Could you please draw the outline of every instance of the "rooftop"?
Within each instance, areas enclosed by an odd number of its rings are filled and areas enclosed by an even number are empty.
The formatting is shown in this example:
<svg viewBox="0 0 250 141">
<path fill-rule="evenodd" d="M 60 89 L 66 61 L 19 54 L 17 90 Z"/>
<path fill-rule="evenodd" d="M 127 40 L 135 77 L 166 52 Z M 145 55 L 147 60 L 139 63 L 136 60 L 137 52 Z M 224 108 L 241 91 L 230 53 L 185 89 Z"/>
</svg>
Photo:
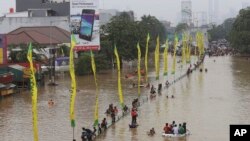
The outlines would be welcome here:
<svg viewBox="0 0 250 141">
<path fill-rule="evenodd" d="M 14 45 L 25 43 L 31 43 L 29 42 L 37 43 L 43 45 L 48 45 L 53 44 L 51 45 L 66 43 L 70 43 L 70 32 L 67 31 L 63 29 L 59 28 L 55 26 L 44 26 L 40 27 L 21 27 L 8 33 L 7 36 L 7 45 L 15 44 Z"/>
</svg>

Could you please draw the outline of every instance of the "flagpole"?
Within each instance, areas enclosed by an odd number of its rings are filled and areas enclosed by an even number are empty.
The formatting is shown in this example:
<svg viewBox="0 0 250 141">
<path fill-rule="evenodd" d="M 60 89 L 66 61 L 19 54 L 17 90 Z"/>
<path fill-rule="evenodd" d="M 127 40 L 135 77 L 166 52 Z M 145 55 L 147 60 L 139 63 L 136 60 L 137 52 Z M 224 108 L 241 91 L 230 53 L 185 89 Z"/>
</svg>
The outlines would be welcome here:
<svg viewBox="0 0 250 141">
<path fill-rule="evenodd" d="M 76 141 L 74 137 L 74 126 L 73 129 L 73 141 Z"/>
</svg>

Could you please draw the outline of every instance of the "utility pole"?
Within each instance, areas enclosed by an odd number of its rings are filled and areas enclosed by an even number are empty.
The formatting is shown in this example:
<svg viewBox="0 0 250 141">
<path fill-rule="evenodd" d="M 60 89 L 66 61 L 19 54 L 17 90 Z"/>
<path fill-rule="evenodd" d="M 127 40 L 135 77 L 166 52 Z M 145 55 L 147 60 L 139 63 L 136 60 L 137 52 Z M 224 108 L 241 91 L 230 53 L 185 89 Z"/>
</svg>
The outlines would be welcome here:
<svg viewBox="0 0 250 141">
<path fill-rule="evenodd" d="M 50 36 L 50 42 L 49 40 L 50 44 L 50 50 L 52 50 L 48 53 L 52 54 L 52 61 L 50 56 L 50 61 L 49 65 L 50 63 L 49 69 L 50 67 L 49 77 L 50 81 L 48 85 L 51 86 L 56 86 L 59 84 L 55 83 L 55 61 L 56 49 L 54 44 L 52 48 L 52 43 L 51 38 L 52 38 L 51 34 L 52 35 L 51 31 L 52 23 L 55 22 L 68 21 L 66 20 L 57 20 L 55 21 L 50 21 L 50 25 L 49 30 L 50 34 L 49 32 Z"/>
</svg>

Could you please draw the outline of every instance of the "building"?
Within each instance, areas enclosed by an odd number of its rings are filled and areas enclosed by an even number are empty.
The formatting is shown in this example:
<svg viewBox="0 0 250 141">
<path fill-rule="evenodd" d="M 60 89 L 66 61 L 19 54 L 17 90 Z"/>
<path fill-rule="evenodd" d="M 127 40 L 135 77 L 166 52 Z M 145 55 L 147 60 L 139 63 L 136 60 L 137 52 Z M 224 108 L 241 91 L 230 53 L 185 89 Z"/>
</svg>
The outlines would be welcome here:
<svg viewBox="0 0 250 141">
<path fill-rule="evenodd" d="M 31 11 L 33 11 L 33 16 L 37 16 L 36 15 L 40 16 L 45 15 L 42 13 L 47 12 L 47 16 L 69 16 L 70 12 L 70 5 L 69 0 L 16 0 L 16 12 Z"/>
<path fill-rule="evenodd" d="M 61 44 L 66 43 L 70 43 L 70 32 L 63 29 L 59 28 L 55 26 L 41 26 L 37 27 L 33 26 L 35 27 L 21 27 L 10 32 L 6 35 L 7 41 L 7 46 L 12 45 L 27 44 L 31 42 L 33 43 L 37 43 L 41 45 L 45 45 L 45 46 Z"/>
<path fill-rule="evenodd" d="M 104 25 L 108 23 L 111 19 L 112 17 L 118 15 L 119 11 L 118 13 L 118 10 L 114 9 L 110 9 L 106 10 L 101 9 L 100 12 L 100 25 Z"/>
<path fill-rule="evenodd" d="M 69 24 L 69 17 L 63 16 L 64 17 L 59 16 L 61 17 L 52 16 L 54 17 L 31 17 L 33 18 L 27 17 L 1 17 L 0 20 L 0 34 L 6 34 L 18 28 L 23 27 L 30 27 L 47 26 L 56 26 L 68 31 L 70 31 Z"/>
<path fill-rule="evenodd" d="M 203 11 L 201 13 L 201 25 L 207 25 L 207 12 Z"/>
<path fill-rule="evenodd" d="M 181 15 L 182 21 L 181 19 L 182 23 L 188 23 L 186 24 L 190 25 L 192 21 L 192 2 L 189 0 L 184 0 L 186 1 L 182 1 L 181 4 Z"/>
<path fill-rule="evenodd" d="M 219 1 L 217 0 L 209 0 L 209 24 L 217 24 L 219 21 Z"/>
<path fill-rule="evenodd" d="M 195 27 L 198 27 L 203 25 L 207 25 L 207 12 L 203 11 L 199 11 L 201 12 L 194 12 L 193 15 L 193 22 Z"/>
</svg>

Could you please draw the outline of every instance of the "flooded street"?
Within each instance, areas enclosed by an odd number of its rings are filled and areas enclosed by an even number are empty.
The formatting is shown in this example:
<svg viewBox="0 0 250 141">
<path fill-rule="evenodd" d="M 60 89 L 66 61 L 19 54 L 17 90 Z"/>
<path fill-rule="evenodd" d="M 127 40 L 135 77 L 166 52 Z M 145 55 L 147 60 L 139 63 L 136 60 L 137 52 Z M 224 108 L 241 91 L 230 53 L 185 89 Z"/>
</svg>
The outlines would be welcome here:
<svg viewBox="0 0 250 141">
<path fill-rule="evenodd" d="M 130 116 L 123 118 L 113 125 L 103 134 L 97 138 L 97 140 L 114 141 L 142 141 L 140 140 L 149 141 L 173 141 L 225 141 L 229 140 L 229 124 L 250 124 L 250 64 L 249 60 L 229 57 L 206 57 L 204 63 L 201 68 L 207 68 L 208 72 L 201 72 L 198 70 L 194 71 L 191 75 L 182 79 L 167 89 L 163 89 L 162 94 L 153 99 L 145 100 L 149 93 L 149 89 L 143 88 L 141 89 L 143 101 L 141 102 L 142 106 L 139 109 L 139 114 L 138 119 L 139 127 L 135 129 L 129 129 L 128 124 L 132 121 Z M 72 141 L 73 135 L 69 120 L 70 84 L 70 79 L 68 74 L 59 74 L 57 80 L 58 86 L 54 87 L 47 86 L 39 88 L 38 95 L 38 121 L 39 139 L 42 141 Z M 18 94 L 0 99 L 0 135 L 1 141 L 29 141 L 33 140 L 32 118 L 31 107 L 31 97 L 29 91 L 25 91 Z M 91 74 L 86 76 L 78 76 L 77 79 L 79 92 L 77 92 L 75 109 L 76 111 L 76 120 L 75 137 L 77 141 L 80 141 L 81 131 L 82 127 L 92 128 L 94 112 L 95 98 L 95 85 Z M 97 75 L 100 88 L 99 107 L 99 122 L 106 116 L 104 113 L 110 103 L 119 106 L 119 98 L 117 92 L 117 74 L 115 69 L 109 72 L 103 73 Z M 187 121 L 187 128 L 191 131 L 191 135 L 185 138 L 176 139 L 170 138 L 170 139 L 162 137 L 161 133 L 166 122 L 171 123 L 174 119 L 177 124 Z M 137 97 L 137 88 L 131 88 L 132 80 L 128 80 L 124 78 L 125 74 L 130 70 L 125 70 L 122 75 L 123 92 L 125 104 L 130 107 L 133 99 Z M 153 65 L 149 74 L 149 81 L 156 86 L 157 84 L 154 77 Z M 153 127 L 156 129 L 156 135 L 150 138 L 146 133 Z M 56 104 L 52 107 L 48 106 L 48 99 L 53 99 Z M 169 95 L 175 95 L 174 99 L 166 98 L 167 93 Z M 176 73 L 176 78 L 182 73 L 184 73 L 184 68 L 182 72 Z M 169 75 L 170 79 L 174 79 L 174 75 Z M 162 78 L 160 83 L 165 83 Z M 110 116 L 107 123 L 111 122 Z"/>
</svg>

